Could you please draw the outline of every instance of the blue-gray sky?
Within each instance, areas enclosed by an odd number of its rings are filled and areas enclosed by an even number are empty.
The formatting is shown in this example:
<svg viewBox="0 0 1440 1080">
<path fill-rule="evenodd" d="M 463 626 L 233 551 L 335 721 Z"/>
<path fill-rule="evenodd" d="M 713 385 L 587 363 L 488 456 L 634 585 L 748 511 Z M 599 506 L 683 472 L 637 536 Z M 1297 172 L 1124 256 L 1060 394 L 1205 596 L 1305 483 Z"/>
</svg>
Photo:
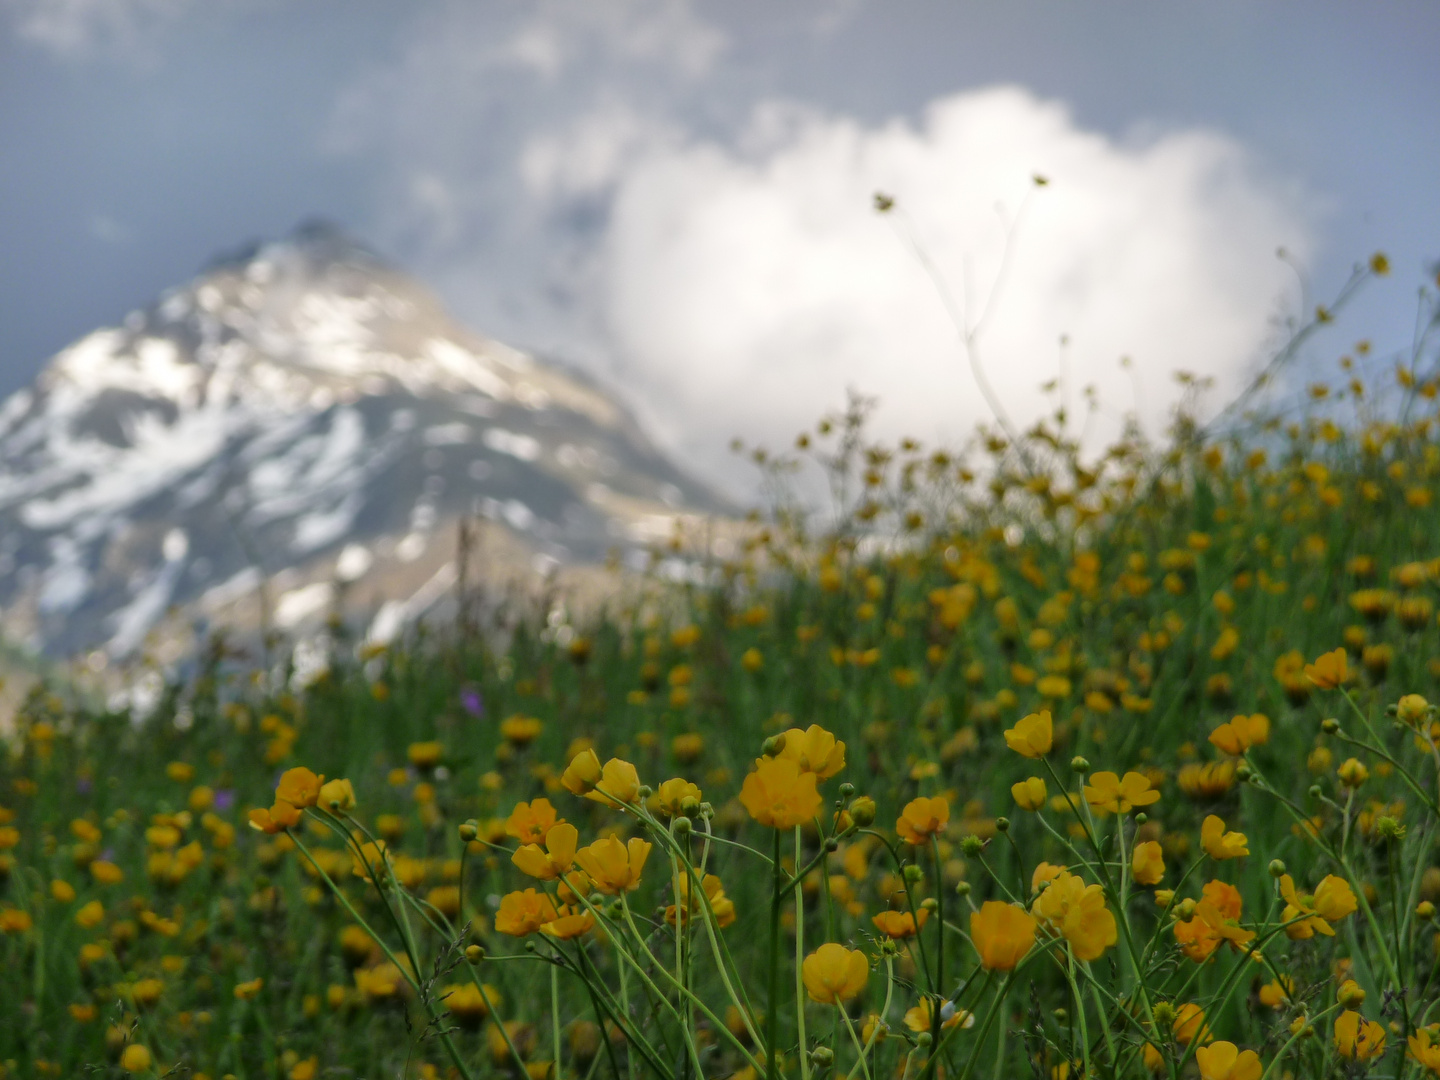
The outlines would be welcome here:
<svg viewBox="0 0 1440 1080">
<path fill-rule="evenodd" d="M 1302 260 L 1316 300 L 1336 289 L 1354 262 L 1385 249 L 1396 273 L 1368 290 L 1318 364 L 1365 336 L 1382 349 L 1406 346 L 1425 267 L 1440 254 L 1440 7 L 1428 2 L 1158 5 L 1147 3 L 798 2 L 645 0 L 557 3 L 342 0 L 0 0 L 0 393 L 22 386 L 58 348 L 188 278 L 213 255 L 318 215 L 336 221 L 439 290 L 456 313 L 479 330 L 587 367 L 628 395 L 662 438 L 704 466 L 731 430 L 773 441 L 837 401 L 848 383 L 895 402 L 891 427 L 954 437 L 980 413 L 938 305 L 889 228 L 864 210 L 869 188 L 891 186 L 955 291 L 982 305 L 1007 221 L 1025 198 L 1031 170 L 1055 175 L 1026 207 L 1013 274 L 986 350 L 1017 413 L 1057 367 L 1058 334 L 1071 333 L 1079 371 L 1114 398 L 1113 360 L 1134 352 L 1156 402 L 1167 366 L 1204 368 L 1230 386 L 1273 338 L 1268 324 L 1300 301 L 1272 254 L 1282 243 Z"/>
</svg>

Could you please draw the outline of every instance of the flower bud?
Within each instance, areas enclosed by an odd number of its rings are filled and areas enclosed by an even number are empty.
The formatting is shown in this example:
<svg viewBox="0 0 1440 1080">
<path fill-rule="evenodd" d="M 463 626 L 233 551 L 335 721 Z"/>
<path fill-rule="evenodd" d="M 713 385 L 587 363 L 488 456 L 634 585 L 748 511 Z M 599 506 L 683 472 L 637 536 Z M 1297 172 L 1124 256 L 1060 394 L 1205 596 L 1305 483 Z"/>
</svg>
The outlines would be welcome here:
<svg viewBox="0 0 1440 1080">
<path fill-rule="evenodd" d="M 673 835 L 681 837 L 688 836 L 692 832 L 693 824 L 690 818 L 682 815 L 676 817 L 672 823 L 671 828 Z"/>
<path fill-rule="evenodd" d="M 971 834 L 962 838 L 961 845 L 961 850 L 963 855 L 968 858 L 974 858 L 979 856 L 984 850 L 984 841 L 977 835 Z"/>
<path fill-rule="evenodd" d="M 962 898 L 967 897 L 971 891 L 971 885 L 965 881 L 960 881 L 955 887 L 955 891 L 956 895 Z"/>
<path fill-rule="evenodd" d="M 907 884 L 914 885 L 922 881 L 924 877 L 923 869 L 919 865 L 911 863 L 905 866 L 902 871 L 903 879 Z"/>
<path fill-rule="evenodd" d="M 1192 898 L 1186 898 L 1175 906 L 1175 914 L 1177 918 L 1183 921 L 1188 920 L 1193 917 L 1196 906 L 1196 901 Z"/>
<path fill-rule="evenodd" d="M 826 838 L 822 845 L 823 848 L 826 853 L 833 853 L 838 850 L 839 842 L 834 835 Z"/>
<path fill-rule="evenodd" d="M 1249 780 L 1253 774 L 1250 765 L 1246 762 L 1242 761 L 1237 764 L 1235 771 L 1235 775 L 1238 780 L 1242 782 Z"/>
<path fill-rule="evenodd" d="M 919 1047 L 924 1048 L 928 1048 L 932 1042 L 932 1037 L 929 1031 L 920 1032 L 916 1037 L 916 1042 Z"/>
<path fill-rule="evenodd" d="M 1082 756 L 1076 755 L 1072 760 L 1070 764 L 1072 770 L 1083 775 L 1089 771 L 1091 766 L 1087 759 Z"/>
<path fill-rule="evenodd" d="M 877 807 L 874 799 L 868 796 L 861 796 L 852 803 L 849 811 L 852 819 L 856 825 L 862 828 L 868 827 L 874 823 L 877 811 Z"/>
<path fill-rule="evenodd" d="M 461 840 L 467 843 L 476 839 L 478 832 L 478 824 L 473 820 L 469 820 L 458 826 L 458 833 Z"/>
<path fill-rule="evenodd" d="M 818 1046 L 811 1051 L 810 1057 L 812 1066 L 818 1070 L 828 1069 L 834 1062 L 834 1053 L 830 1048 L 823 1046 Z"/>
<path fill-rule="evenodd" d="M 478 964 L 484 960 L 486 953 L 485 949 L 479 945 L 473 944 L 466 947 L 464 954 L 467 961 L 472 964 Z"/>
<path fill-rule="evenodd" d="M 1144 825 L 1149 821 L 1148 814 L 1143 811 L 1137 811 L 1134 816 L 1135 823 L 1138 825 Z"/>
<path fill-rule="evenodd" d="M 1010 826 L 1010 822 L 1008 818 L 1001 816 L 996 819 L 995 826 L 998 832 L 1003 833 L 1007 833 Z"/>
<path fill-rule="evenodd" d="M 1053 1011 L 1053 1016 L 1057 1023 L 1063 1025 L 1068 1022 L 1068 1010 L 1063 1007 L 1056 1007 Z"/>
<path fill-rule="evenodd" d="M 1322 720 L 1321 725 L 1322 732 L 1329 735 L 1333 735 L 1339 733 L 1340 729 L 1340 724 L 1337 718 L 1330 717 Z"/>
<path fill-rule="evenodd" d="M 918 905 L 923 909 L 932 912 L 932 913 L 938 909 L 938 900 L 933 897 L 927 897 Z"/>
<path fill-rule="evenodd" d="M 1268 865 L 1268 871 L 1271 877 L 1277 880 L 1285 875 L 1287 871 L 1286 864 L 1281 860 L 1277 858 L 1270 861 Z"/>
<path fill-rule="evenodd" d="M 783 732 L 766 739 L 762 746 L 762 754 L 767 757 L 775 757 L 782 753 L 786 744 L 786 736 Z"/>
<path fill-rule="evenodd" d="M 1427 900 L 1419 903 L 1414 911 L 1417 918 L 1423 921 L 1429 921 L 1435 918 L 1436 908 L 1435 904 Z"/>
<path fill-rule="evenodd" d="M 1347 980 L 1342 983 L 1337 992 L 1337 1002 L 1343 1007 L 1349 1009 L 1356 1009 L 1363 1004 L 1366 998 L 1366 992 L 1353 980 Z"/>
<path fill-rule="evenodd" d="M 1364 784 L 1369 778 L 1369 772 L 1365 765 L 1357 759 L 1352 757 L 1343 762 L 1337 769 L 1337 776 L 1344 787 L 1354 789 Z"/>
<path fill-rule="evenodd" d="M 1308 788 L 1308 793 L 1311 798 L 1320 798 L 1323 794 L 1323 790 L 1320 785 L 1316 784 Z"/>
<path fill-rule="evenodd" d="M 853 783 L 847 781 L 841 784 L 839 788 L 839 793 L 842 799 L 849 799 L 855 795 L 856 789 Z"/>
</svg>

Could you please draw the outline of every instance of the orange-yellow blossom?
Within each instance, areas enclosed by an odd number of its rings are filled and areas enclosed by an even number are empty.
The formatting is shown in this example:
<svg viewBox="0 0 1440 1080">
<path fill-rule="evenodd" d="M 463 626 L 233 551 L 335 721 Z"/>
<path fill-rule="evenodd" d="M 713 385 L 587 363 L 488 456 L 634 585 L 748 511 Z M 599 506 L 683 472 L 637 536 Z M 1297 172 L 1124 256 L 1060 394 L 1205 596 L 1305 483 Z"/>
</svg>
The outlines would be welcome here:
<svg viewBox="0 0 1440 1080">
<path fill-rule="evenodd" d="M 572 824 L 560 823 L 551 828 L 546 835 L 544 851 L 538 844 L 523 845 L 512 854 L 512 862 L 524 873 L 539 880 L 553 880 L 568 872 L 575 861 L 578 830 Z"/>
<path fill-rule="evenodd" d="M 1084 786 L 1084 794 L 1092 809 L 1102 814 L 1125 814 L 1135 807 L 1143 807 L 1151 805 L 1160 799 L 1160 793 L 1152 788 L 1148 778 L 1137 772 L 1127 772 L 1122 779 L 1113 772 L 1094 773 L 1089 784 Z"/>
<path fill-rule="evenodd" d="M 1005 731 L 1004 736 L 1010 749 L 1028 758 L 1035 759 L 1043 757 L 1051 750 L 1053 743 L 1053 726 L 1051 713 L 1048 709 L 1024 717 L 1012 728 Z"/>
<path fill-rule="evenodd" d="M 802 771 L 794 761 L 781 758 L 762 758 L 744 781 L 739 798 L 746 810 L 760 824 L 779 829 L 790 829 L 814 818 L 821 806 L 822 799 L 816 787 L 817 777 L 815 773 Z"/>
<path fill-rule="evenodd" d="M 896 822 L 896 833 L 912 846 L 920 846 L 928 843 L 931 838 L 945 829 L 949 821 L 950 811 L 948 802 L 943 796 L 929 797 L 920 796 L 909 802 L 903 809 Z"/>
<path fill-rule="evenodd" d="M 1247 837 L 1242 833 L 1232 831 L 1226 832 L 1224 820 L 1213 814 L 1207 816 L 1202 823 L 1201 838 L 1202 847 L 1209 856 L 1219 861 L 1229 860 L 1249 854 Z"/>
<path fill-rule="evenodd" d="M 869 980 L 869 963 L 864 953 L 858 950 L 850 950 L 836 943 L 825 943 L 804 959 L 802 966 L 803 982 L 811 999 L 822 1004 L 839 1005 L 859 994 Z"/>
<path fill-rule="evenodd" d="M 845 742 L 835 740 L 834 735 L 817 724 L 813 724 L 807 729 L 791 728 L 784 732 L 784 745 L 777 757 L 794 761 L 802 771 L 815 773 L 818 779 L 828 779 L 845 768 Z"/>
</svg>

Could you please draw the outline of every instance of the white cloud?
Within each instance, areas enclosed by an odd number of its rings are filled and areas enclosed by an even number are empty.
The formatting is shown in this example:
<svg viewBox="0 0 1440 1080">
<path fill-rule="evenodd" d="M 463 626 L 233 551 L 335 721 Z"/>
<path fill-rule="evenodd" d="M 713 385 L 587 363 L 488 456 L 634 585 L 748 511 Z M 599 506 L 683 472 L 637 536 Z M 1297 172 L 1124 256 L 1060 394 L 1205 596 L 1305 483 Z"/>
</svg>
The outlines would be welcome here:
<svg viewBox="0 0 1440 1080">
<path fill-rule="evenodd" d="M 1267 335 L 1288 275 L 1273 257 L 1278 244 L 1305 258 L 1310 232 L 1292 194 L 1256 177 L 1241 146 L 1216 134 L 1190 130 L 1130 146 L 1078 127 L 1064 107 L 1011 87 L 956 95 L 932 103 L 919 126 L 899 120 L 871 129 L 847 119 L 774 106 L 760 110 L 740 148 L 708 142 L 655 150 L 632 161 L 620 178 L 596 279 L 625 384 L 666 439 L 713 470 L 723 468 L 721 450 L 733 433 L 781 447 L 853 387 L 882 399 L 878 431 L 958 441 L 988 415 L 936 292 L 889 222 L 870 208 L 876 190 L 893 193 L 973 322 L 999 272 L 1007 227 L 1039 172 L 1053 182 L 1032 193 L 1013 242 L 1011 268 L 981 342 L 986 371 L 1010 415 L 1021 425 L 1053 407 L 1037 387 L 1062 373 L 1060 337 L 1068 334 L 1063 373 L 1075 413 L 1083 386 L 1094 385 L 1110 416 L 1092 435 L 1114 434 L 1119 414 L 1136 407 L 1153 428 L 1175 401 L 1171 372 L 1182 369 L 1216 378 L 1218 395 L 1234 388 Z M 1133 357 L 1137 380 L 1119 367 L 1121 356 Z"/>
<path fill-rule="evenodd" d="M 132 51 L 158 25 L 175 19 L 191 8 L 192 0 L 0 0 L 0 11 L 8 12 L 19 35 L 59 55 L 80 56 L 100 50 Z"/>
<path fill-rule="evenodd" d="M 663 441 L 716 478 L 740 476 L 726 447 L 733 434 L 779 447 L 843 400 L 847 386 L 882 398 L 879 431 L 960 442 L 986 414 L 940 300 L 889 221 L 870 209 L 875 190 L 891 192 L 973 319 L 993 283 L 1005 241 L 1003 218 L 1031 194 L 1014 246 L 1012 271 L 982 342 L 987 372 L 1012 415 L 1023 424 L 1051 405 L 1036 388 L 1061 373 L 1061 334 L 1072 413 L 1083 413 L 1081 388 L 1093 384 L 1109 413 L 1091 434 L 1104 438 L 1133 407 L 1154 427 L 1175 399 L 1170 373 L 1179 368 L 1217 377 L 1221 396 L 1265 342 L 1289 275 L 1273 258 L 1281 243 L 1303 261 L 1312 247 L 1309 206 L 1283 184 L 1259 174 L 1244 147 L 1217 133 L 1191 129 L 1124 141 L 1083 127 L 1059 104 L 1015 87 L 966 92 L 933 101 L 920 117 L 873 123 L 776 100 L 731 50 L 740 48 L 683 0 L 620 0 L 604 5 L 544 3 L 522 8 L 453 4 L 425 18 L 395 63 L 353 85 L 337 114 L 331 148 L 389 162 L 368 235 L 442 290 L 462 316 L 487 332 L 583 365 L 620 387 Z M 766 47 L 799 51 L 825 30 L 805 23 Z M 1046 189 L 1030 192 L 1034 172 L 1053 179 Z"/>
</svg>

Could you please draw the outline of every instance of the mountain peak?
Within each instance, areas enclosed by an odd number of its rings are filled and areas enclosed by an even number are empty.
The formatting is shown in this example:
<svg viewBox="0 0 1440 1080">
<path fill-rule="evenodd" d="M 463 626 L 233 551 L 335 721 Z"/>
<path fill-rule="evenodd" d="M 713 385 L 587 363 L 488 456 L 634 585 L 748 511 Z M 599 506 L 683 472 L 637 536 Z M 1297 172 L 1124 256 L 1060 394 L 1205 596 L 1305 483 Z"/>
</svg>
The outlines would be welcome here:
<svg viewBox="0 0 1440 1080">
<path fill-rule="evenodd" d="M 226 619 L 293 630 L 317 619 L 345 593 L 356 617 L 381 620 L 388 633 L 444 596 L 457 570 L 449 526 L 470 515 L 491 521 L 492 547 L 520 564 L 594 565 L 613 547 L 635 550 L 670 533 L 677 515 L 722 509 L 717 499 L 655 452 L 622 405 L 594 386 L 456 324 L 430 292 L 328 223 L 310 221 L 285 238 L 237 251 L 114 327 L 98 330 L 56 355 L 35 383 L 0 406 L 0 629 L 52 654 L 97 649 L 110 658 L 132 655 L 174 607 L 193 619 Z"/>
</svg>

